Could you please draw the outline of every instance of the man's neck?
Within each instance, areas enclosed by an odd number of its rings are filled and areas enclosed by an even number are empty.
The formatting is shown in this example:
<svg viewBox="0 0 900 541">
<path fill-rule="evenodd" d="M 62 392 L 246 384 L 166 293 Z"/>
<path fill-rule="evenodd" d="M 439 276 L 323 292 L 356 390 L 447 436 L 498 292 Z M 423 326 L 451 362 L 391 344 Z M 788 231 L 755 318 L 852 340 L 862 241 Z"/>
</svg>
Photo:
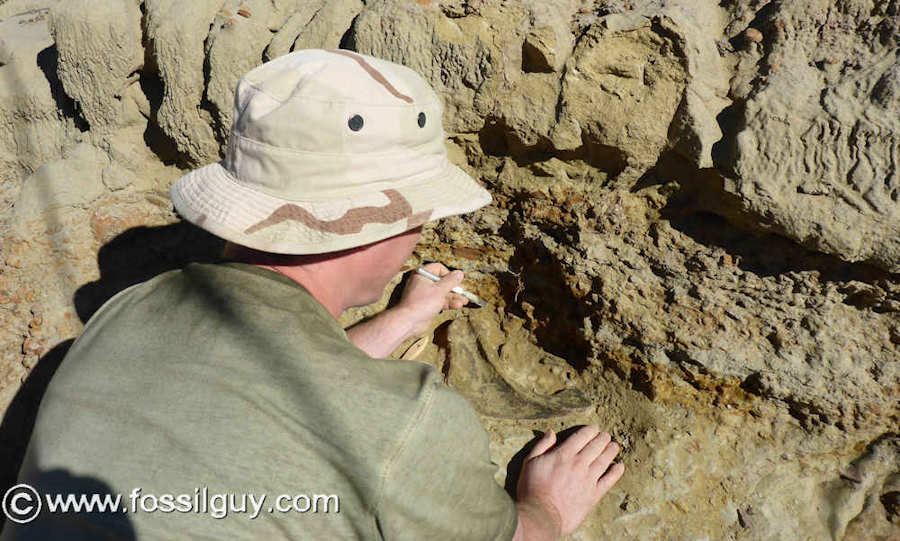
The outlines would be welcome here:
<svg viewBox="0 0 900 541">
<path fill-rule="evenodd" d="M 285 266 L 254 263 L 255 266 L 268 269 L 283 275 L 300 284 L 337 320 L 347 307 L 343 292 L 320 279 L 320 273 L 312 272 L 302 266 Z"/>
</svg>

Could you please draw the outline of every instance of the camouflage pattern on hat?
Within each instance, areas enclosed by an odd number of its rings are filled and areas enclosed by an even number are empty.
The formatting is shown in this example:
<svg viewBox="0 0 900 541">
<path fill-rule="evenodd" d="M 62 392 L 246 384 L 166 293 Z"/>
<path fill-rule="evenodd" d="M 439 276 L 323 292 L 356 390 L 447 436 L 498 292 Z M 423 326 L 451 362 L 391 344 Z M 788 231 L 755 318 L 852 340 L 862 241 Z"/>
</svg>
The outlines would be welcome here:
<svg viewBox="0 0 900 541">
<path fill-rule="evenodd" d="M 414 100 L 410 97 L 397 91 L 381 73 L 367 62 L 359 55 L 344 50 L 336 49 L 328 49 L 329 52 L 343 55 L 353 59 L 359 63 L 361 67 L 375 79 L 379 83 L 387 89 L 393 95 L 409 103 L 413 103 Z"/>
<path fill-rule="evenodd" d="M 381 192 L 389 199 L 389 203 L 381 207 L 368 206 L 349 209 L 340 219 L 328 221 L 321 220 L 312 215 L 308 210 L 295 204 L 285 204 L 278 208 L 267 218 L 246 229 L 244 233 L 251 234 L 260 230 L 288 220 L 298 221 L 310 228 L 319 231 L 341 235 L 355 234 L 360 232 L 365 224 L 375 223 L 390 224 L 403 219 L 408 219 L 407 229 L 411 229 L 425 223 L 433 211 L 433 209 L 414 214 L 408 201 L 396 190 L 385 190 Z"/>
</svg>

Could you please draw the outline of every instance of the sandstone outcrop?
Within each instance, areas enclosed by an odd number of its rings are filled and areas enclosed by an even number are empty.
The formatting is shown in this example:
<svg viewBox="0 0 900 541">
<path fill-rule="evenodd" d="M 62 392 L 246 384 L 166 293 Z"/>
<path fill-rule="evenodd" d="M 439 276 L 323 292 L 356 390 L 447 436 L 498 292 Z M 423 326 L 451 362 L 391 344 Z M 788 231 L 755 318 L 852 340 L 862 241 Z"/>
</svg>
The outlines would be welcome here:
<svg viewBox="0 0 900 541">
<path fill-rule="evenodd" d="M 769 5 L 754 14 L 738 4 L 731 8 L 737 18 L 725 32 L 739 50 L 732 89 L 734 129 L 725 137 L 720 168 L 725 178 L 724 189 L 740 198 L 743 207 L 759 217 L 760 225 L 786 235 L 807 247 L 836 255 L 847 261 L 864 261 L 895 273 L 900 271 L 900 174 L 898 168 L 900 121 L 897 116 L 900 30 L 897 2 L 846 1 L 835 7 L 833 2 L 811 0 Z M 759 43 L 730 33 L 740 30 L 740 20 L 759 33 Z"/>
<path fill-rule="evenodd" d="M 444 101 L 444 125 L 450 157 L 490 189 L 495 202 L 475 213 L 430 226 L 409 265 L 436 260 L 467 272 L 467 286 L 491 305 L 441 314 L 421 356 L 475 405 L 490 435 L 500 483 L 536 431 L 599 422 L 622 444 L 626 474 L 573 539 L 893 539 L 900 535 L 900 361 L 900 183 L 898 173 L 900 2 L 861 0 L 774 2 L 750 0 L 565 0 L 558 2 L 479 0 L 128 0 L 0 0 L 0 201 L 0 412 L 9 405 L 0 436 L 0 479 L 12 481 L 43 382 L 94 310 L 119 289 L 187 261 L 214 258 L 220 243 L 178 219 L 167 196 L 168 186 L 191 167 L 220 160 L 230 130 L 233 91 L 241 74 L 260 63 L 302 47 L 347 48 L 408 65 L 429 80 Z M 344 316 L 348 325 L 388 304 L 388 297 Z"/>
</svg>

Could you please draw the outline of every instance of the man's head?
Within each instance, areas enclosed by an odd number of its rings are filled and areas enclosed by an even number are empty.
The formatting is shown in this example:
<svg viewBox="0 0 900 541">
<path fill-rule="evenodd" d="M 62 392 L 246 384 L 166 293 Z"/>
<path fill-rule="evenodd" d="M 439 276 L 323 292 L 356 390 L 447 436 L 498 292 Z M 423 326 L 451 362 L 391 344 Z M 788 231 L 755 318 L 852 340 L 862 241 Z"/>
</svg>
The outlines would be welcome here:
<svg viewBox="0 0 900 541">
<path fill-rule="evenodd" d="M 171 196 L 177 210 L 187 220 L 227 240 L 261 251 L 284 254 L 312 254 L 332 252 L 370 244 L 399 234 L 442 217 L 469 212 L 490 202 L 490 194 L 447 158 L 442 120 L 443 103 L 424 78 L 405 66 L 345 50 L 310 49 L 293 52 L 252 69 L 237 84 L 232 129 L 224 160 L 190 172 L 172 185 Z"/>
<path fill-rule="evenodd" d="M 362 279 L 361 289 L 368 291 L 367 282 L 386 283 L 412 249 L 422 223 L 472 211 L 491 202 L 490 194 L 447 158 L 442 120 L 443 103 L 424 78 L 405 66 L 350 51 L 310 49 L 293 52 L 250 70 L 237 85 L 232 129 L 224 160 L 187 173 L 170 188 L 174 206 L 185 219 L 230 242 L 262 253 L 300 256 L 305 269 L 331 268 L 338 261 L 344 268 L 330 272 Z"/>
</svg>

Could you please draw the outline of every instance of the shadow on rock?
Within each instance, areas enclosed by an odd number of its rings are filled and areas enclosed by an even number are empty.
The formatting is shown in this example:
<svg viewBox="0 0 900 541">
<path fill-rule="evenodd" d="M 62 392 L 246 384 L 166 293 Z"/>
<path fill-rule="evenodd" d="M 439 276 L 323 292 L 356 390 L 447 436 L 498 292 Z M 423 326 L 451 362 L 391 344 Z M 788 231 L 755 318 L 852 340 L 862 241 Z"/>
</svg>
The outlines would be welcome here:
<svg viewBox="0 0 900 541">
<path fill-rule="evenodd" d="M 146 281 L 161 273 L 180 268 L 191 262 L 211 262 L 219 260 L 223 244 L 222 240 L 186 222 L 157 227 L 136 227 L 122 233 L 102 247 L 98 254 L 98 265 L 101 276 L 99 280 L 86 284 L 77 290 L 74 297 L 75 308 L 81 321 L 86 323 L 99 307 L 117 293 L 132 285 Z"/>
<path fill-rule="evenodd" d="M 763 234 L 746 232 L 730 224 L 727 219 L 709 212 L 697 211 L 691 213 L 681 214 L 677 212 L 663 213 L 664 217 L 668 218 L 673 228 L 689 236 L 703 245 L 721 247 L 733 256 L 737 256 L 738 266 L 743 270 L 761 276 L 778 276 L 789 272 L 818 271 L 823 281 L 843 282 L 854 280 L 870 283 L 880 279 L 891 281 L 900 281 L 900 277 L 862 262 L 849 263 L 831 255 L 806 249 L 787 238 L 774 234 Z"/>
<path fill-rule="evenodd" d="M 516 271 L 497 276 L 508 312 L 525 320 L 542 348 L 563 359 L 579 373 L 588 366 L 591 352 L 591 345 L 584 332 L 584 320 L 590 311 L 583 301 L 574 297 L 571 288 L 566 280 L 566 270 L 558 259 L 541 242 L 519 236 L 520 240 L 509 262 L 509 268 Z"/>
<path fill-rule="evenodd" d="M 674 152 L 666 152 L 660 158 L 655 167 L 642 176 L 630 191 L 637 192 L 649 187 L 674 181 L 673 192 L 660 212 L 660 218 L 667 220 L 673 228 L 704 246 L 721 248 L 734 258 L 740 269 L 764 277 L 776 277 L 790 272 L 817 271 L 822 281 L 843 282 L 854 280 L 869 283 L 879 280 L 900 283 L 900 274 L 893 274 L 863 261 L 849 262 L 832 255 L 809 248 L 780 234 L 778 226 L 765 218 L 748 211 L 740 197 L 724 189 L 722 175 L 715 169 L 697 170 Z"/>
</svg>

